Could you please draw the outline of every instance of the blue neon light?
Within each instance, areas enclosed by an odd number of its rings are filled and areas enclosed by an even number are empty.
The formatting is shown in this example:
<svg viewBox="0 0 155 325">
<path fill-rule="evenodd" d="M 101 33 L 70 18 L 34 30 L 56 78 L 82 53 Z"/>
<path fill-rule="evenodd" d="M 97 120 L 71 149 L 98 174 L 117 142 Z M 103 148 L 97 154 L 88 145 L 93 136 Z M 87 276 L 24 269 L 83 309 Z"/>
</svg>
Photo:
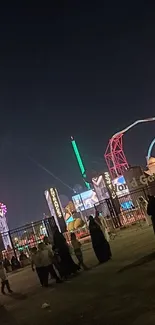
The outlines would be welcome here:
<svg viewBox="0 0 155 325">
<path fill-rule="evenodd" d="M 147 157 L 147 161 L 150 159 L 152 150 L 154 145 L 155 145 L 155 138 L 154 138 L 151 143 L 149 147 Z"/>
</svg>

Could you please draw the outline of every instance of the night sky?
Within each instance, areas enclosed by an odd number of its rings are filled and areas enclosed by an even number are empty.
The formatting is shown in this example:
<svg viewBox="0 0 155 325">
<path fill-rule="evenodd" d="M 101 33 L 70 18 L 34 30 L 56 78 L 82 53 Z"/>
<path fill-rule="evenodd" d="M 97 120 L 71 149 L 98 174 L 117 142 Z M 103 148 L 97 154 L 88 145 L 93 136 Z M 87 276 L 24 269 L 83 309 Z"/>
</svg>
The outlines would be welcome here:
<svg viewBox="0 0 155 325">
<path fill-rule="evenodd" d="M 44 197 L 44 190 L 52 186 L 58 187 L 59 193 L 71 197 L 72 191 L 47 173 L 40 167 L 31 158 L 48 169 L 72 188 L 76 184 L 82 184 L 81 176 L 73 154 L 69 136 L 74 135 L 80 148 L 88 170 L 107 170 L 103 157 L 109 138 L 116 132 L 138 119 L 155 116 L 155 13 L 154 8 L 141 4 L 137 6 L 131 2 L 107 1 L 100 2 L 72 1 L 71 7 L 66 0 L 65 5 L 58 1 L 53 1 L 53 8 L 1 8 L 0 13 L 1 30 L 0 45 L 0 116 L 1 120 L 0 137 L 0 200 L 8 206 L 8 220 L 11 228 L 33 220 L 38 220 L 48 211 Z M 129 163 L 146 165 L 146 156 L 148 147 L 151 141 L 155 136 L 155 123 L 140 125 L 124 135 L 124 149 Z"/>
</svg>

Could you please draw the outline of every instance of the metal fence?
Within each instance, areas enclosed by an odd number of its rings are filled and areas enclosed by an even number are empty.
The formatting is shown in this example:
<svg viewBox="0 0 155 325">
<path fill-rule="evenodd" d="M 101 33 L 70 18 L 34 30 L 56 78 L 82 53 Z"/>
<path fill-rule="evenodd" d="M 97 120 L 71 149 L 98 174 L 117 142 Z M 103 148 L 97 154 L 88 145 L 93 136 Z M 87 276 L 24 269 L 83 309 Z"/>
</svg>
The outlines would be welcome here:
<svg viewBox="0 0 155 325">
<path fill-rule="evenodd" d="M 29 255 L 31 248 L 38 245 L 43 239 L 45 235 L 52 239 L 53 227 L 56 225 L 53 217 L 35 222 L 33 222 L 9 231 L 10 232 L 2 233 L 1 236 L 4 242 L 6 242 L 6 238 L 9 239 L 10 245 L 2 249 L 1 250 L 5 249 L 10 256 L 12 255 L 19 256 L 20 252 L 24 250 L 24 252 L 28 255 Z"/>
<path fill-rule="evenodd" d="M 119 213 L 116 213 L 111 199 L 106 199 L 102 201 L 92 209 L 86 210 L 82 212 L 82 216 L 85 221 L 85 228 L 77 230 L 77 236 L 89 236 L 88 225 L 88 218 L 90 214 L 95 215 L 96 209 L 100 212 L 103 218 L 105 225 L 109 230 L 113 230 L 117 228 L 125 227 L 131 225 L 135 223 L 140 223 L 144 220 L 147 220 L 147 200 L 148 194 L 152 193 L 152 188 L 147 187 L 145 188 L 143 187 L 133 191 L 130 194 L 122 196 L 118 198 L 120 205 L 120 209 Z M 11 245 L 7 247 L 6 246 L 8 254 L 13 254 L 19 256 L 20 251 L 24 250 L 28 255 L 31 248 L 38 245 L 38 243 L 42 241 L 44 236 L 47 235 L 52 241 L 53 235 L 53 228 L 55 225 L 55 221 L 53 217 L 31 223 L 15 229 L 9 231 L 9 232 L 1 234 L 2 239 L 9 238 Z M 68 242 L 69 241 L 70 235 L 66 232 L 65 236 Z M 140 202 L 140 196 L 143 199 Z M 155 191 L 154 187 L 153 191 Z"/>
<path fill-rule="evenodd" d="M 126 195 L 124 195 L 118 198 L 120 206 L 120 213 L 116 214 L 115 210 L 114 212 L 113 210 L 113 215 L 110 210 L 108 215 L 104 213 L 105 210 L 105 206 L 102 210 L 103 214 L 109 225 L 112 228 L 124 227 L 136 223 L 140 223 L 144 220 L 148 222 L 149 217 L 147 214 L 148 195 L 150 194 L 151 195 L 155 193 L 155 187 L 145 187 L 130 191 L 130 193 Z M 101 207 L 104 206 L 102 202 Z M 113 209 L 114 211 L 114 206 Z M 118 221 L 119 218 L 119 223 Z"/>
</svg>

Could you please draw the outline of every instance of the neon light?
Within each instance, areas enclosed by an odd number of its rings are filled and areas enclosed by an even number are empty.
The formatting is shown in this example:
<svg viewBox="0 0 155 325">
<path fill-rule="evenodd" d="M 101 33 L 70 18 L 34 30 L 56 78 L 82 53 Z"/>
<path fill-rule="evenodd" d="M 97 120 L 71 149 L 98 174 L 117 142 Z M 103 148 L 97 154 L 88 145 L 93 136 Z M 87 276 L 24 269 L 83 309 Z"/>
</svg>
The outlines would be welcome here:
<svg viewBox="0 0 155 325">
<path fill-rule="evenodd" d="M 155 145 L 155 139 L 153 139 L 149 147 L 147 157 L 147 161 L 150 159 L 152 150 L 154 145 Z"/>
<path fill-rule="evenodd" d="M 81 157 L 79 153 L 79 151 L 76 144 L 75 140 L 72 140 L 72 145 L 77 159 L 81 172 L 83 176 L 84 178 L 85 176 L 85 170 Z"/>
<path fill-rule="evenodd" d="M 153 118 L 148 118 L 140 120 L 138 120 L 131 124 L 127 127 L 121 131 L 118 132 L 112 136 L 112 138 L 116 137 L 118 135 L 123 134 L 129 130 L 136 125 L 141 123 L 145 123 L 155 121 L 155 117 L 151 117 Z"/>
<path fill-rule="evenodd" d="M 4 215 L 8 212 L 7 211 L 6 205 L 5 205 L 2 203 L 0 203 L 0 216 L 3 216 L 1 217 L 6 216 Z"/>
<path fill-rule="evenodd" d="M 84 165 L 82 161 L 82 159 L 77 146 L 75 140 L 74 141 L 73 137 L 71 137 L 71 140 L 73 148 L 78 164 L 80 168 L 81 173 L 83 178 L 86 178 L 86 171 Z M 92 189 L 91 188 L 89 183 L 85 181 L 85 184 L 88 189 Z"/>
</svg>

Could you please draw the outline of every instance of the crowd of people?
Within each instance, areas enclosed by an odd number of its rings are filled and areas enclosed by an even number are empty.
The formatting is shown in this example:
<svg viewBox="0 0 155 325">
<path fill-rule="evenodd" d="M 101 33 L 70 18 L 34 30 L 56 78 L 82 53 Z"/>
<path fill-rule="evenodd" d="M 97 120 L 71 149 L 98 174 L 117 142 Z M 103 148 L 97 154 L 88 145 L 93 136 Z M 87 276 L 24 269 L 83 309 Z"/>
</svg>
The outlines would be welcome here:
<svg viewBox="0 0 155 325">
<path fill-rule="evenodd" d="M 36 270 L 41 286 L 47 287 L 48 283 L 49 275 L 56 280 L 56 283 L 60 283 L 64 280 L 67 280 L 72 274 L 76 274 L 80 267 L 73 260 L 70 253 L 68 245 L 63 235 L 59 231 L 57 227 L 55 227 L 53 235 L 53 244 L 50 243 L 48 237 L 44 236 L 44 242 L 39 244 L 37 249 L 35 246 L 32 250 L 32 271 Z"/>
<path fill-rule="evenodd" d="M 38 248 L 33 248 L 32 255 L 32 270 L 35 268 L 42 286 L 48 286 L 48 279 L 49 275 L 56 280 L 57 283 L 67 279 L 73 274 L 76 274 L 82 267 L 85 271 L 89 268 L 85 265 L 81 248 L 81 243 L 77 239 L 75 233 L 71 233 L 71 242 L 78 264 L 75 263 L 72 258 L 70 252 L 69 247 L 62 233 L 61 234 L 56 226 L 53 236 L 53 245 L 50 244 L 48 237 L 44 237 L 44 243 L 39 243 Z M 102 221 L 99 217 L 99 213 L 96 211 L 95 219 L 93 216 L 89 216 L 89 230 L 94 251 L 99 263 L 104 263 L 111 259 L 112 255 L 109 243 L 109 238 L 106 227 L 102 222 Z M 147 214 L 151 216 L 152 225 L 155 233 L 155 196 L 148 196 L 148 201 L 146 209 Z"/>
<path fill-rule="evenodd" d="M 28 261 L 28 258 L 26 254 L 23 253 L 25 252 L 21 252 L 19 256 L 19 259 L 13 255 L 10 262 L 6 256 L 3 260 L 3 258 L 0 259 L 0 270 L 1 288 L 1 292 L 4 296 L 6 293 L 5 288 L 7 289 L 8 293 L 12 294 L 11 293 L 13 292 L 10 286 L 10 284 L 8 278 L 8 274 L 10 271 L 14 271 L 23 267 L 23 265 L 24 261 Z"/>
<path fill-rule="evenodd" d="M 60 283 L 66 280 L 77 273 L 81 268 L 85 271 L 89 269 L 84 262 L 81 244 L 76 237 L 75 233 L 71 233 L 71 244 L 75 254 L 78 263 L 75 263 L 71 256 L 70 249 L 63 234 L 59 232 L 58 228 L 56 226 L 53 232 L 53 239 L 51 244 L 49 238 L 45 235 L 43 242 L 39 243 L 37 247 L 33 247 L 31 250 L 31 263 L 32 271 L 36 271 L 39 280 L 42 287 L 48 287 L 49 276 L 53 279 L 55 279 L 56 283 Z M 91 215 L 89 218 L 89 229 L 93 248 L 99 263 L 103 263 L 107 261 L 112 257 L 109 243 L 105 237 L 102 225 L 97 215 L 94 219 Z M 14 270 L 20 268 L 27 259 L 27 255 L 22 252 L 20 253 L 19 260 L 13 255 L 10 263 L 7 258 L 0 262 L 0 276 L 2 284 L 1 289 L 2 294 L 5 294 L 5 287 L 9 293 L 12 293 L 8 279 L 7 273 L 10 266 Z"/>
<path fill-rule="evenodd" d="M 33 247 L 31 250 L 31 262 L 32 270 L 35 271 L 39 279 L 41 286 L 48 287 L 49 276 L 54 279 L 55 279 L 56 283 L 60 283 L 66 280 L 77 273 L 80 269 L 87 270 L 89 269 L 84 261 L 81 247 L 81 243 L 77 239 L 75 233 L 71 233 L 70 240 L 71 238 L 71 244 L 75 254 L 78 263 L 75 263 L 71 256 L 70 249 L 63 234 L 59 232 L 58 228 L 56 226 L 53 233 L 53 239 L 51 244 L 49 238 L 45 235 L 43 242 L 39 243 L 38 247 Z M 88 226 L 93 248 L 99 263 L 104 263 L 111 259 L 112 255 L 109 243 L 109 237 L 106 226 L 103 222 L 102 218 L 99 217 L 99 213 L 96 211 L 95 219 L 92 215 L 89 218 L 89 222 Z M 1 290 L 2 294 L 6 294 L 5 287 L 9 293 L 12 293 L 8 279 L 7 273 L 11 270 L 13 271 L 22 267 L 23 267 L 28 259 L 27 255 L 23 252 L 21 252 L 19 258 L 12 256 L 11 261 L 6 258 L 0 261 L 0 268 Z M 139 200 L 144 209 L 145 207 L 145 212 L 151 219 L 154 231 L 155 232 L 155 196 L 148 196 L 148 200 L 147 204 L 141 199 Z"/>
<path fill-rule="evenodd" d="M 37 249 L 35 246 L 32 250 L 32 271 L 36 270 L 41 286 L 46 287 L 48 286 L 49 275 L 56 280 L 56 284 L 66 280 L 71 276 L 76 274 L 82 268 L 86 270 L 90 269 L 85 265 L 81 248 L 81 243 L 77 239 L 75 233 L 71 233 L 71 243 L 78 263 L 76 264 L 73 260 L 70 253 L 69 247 L 62 233 L 61 234 L 56 226 L 53 235 L 53 246 L 49 241 L 48 237 L 44 236 L 44 242 L 39 244 Z M 90 215 L 89 222 L 89 226 L 90 234 L 92 241 L 92 245 L 97 258 L 99 263 L 103 263 L 109 260 L 112 256 L 109 243 L 106 239 L 99 223 Z"/>
<path fill-rule="evenodd" d="M 6 256 L 3 260 L 3 265 L 6 271 L 7 272 L 14 271 L 27 265 L 25 264 L 28 264 L 28 257 L 22 250 L 19 256 L 19 258 L 18 258 L 13 255 L 10 261 Z"/>
</svg>

